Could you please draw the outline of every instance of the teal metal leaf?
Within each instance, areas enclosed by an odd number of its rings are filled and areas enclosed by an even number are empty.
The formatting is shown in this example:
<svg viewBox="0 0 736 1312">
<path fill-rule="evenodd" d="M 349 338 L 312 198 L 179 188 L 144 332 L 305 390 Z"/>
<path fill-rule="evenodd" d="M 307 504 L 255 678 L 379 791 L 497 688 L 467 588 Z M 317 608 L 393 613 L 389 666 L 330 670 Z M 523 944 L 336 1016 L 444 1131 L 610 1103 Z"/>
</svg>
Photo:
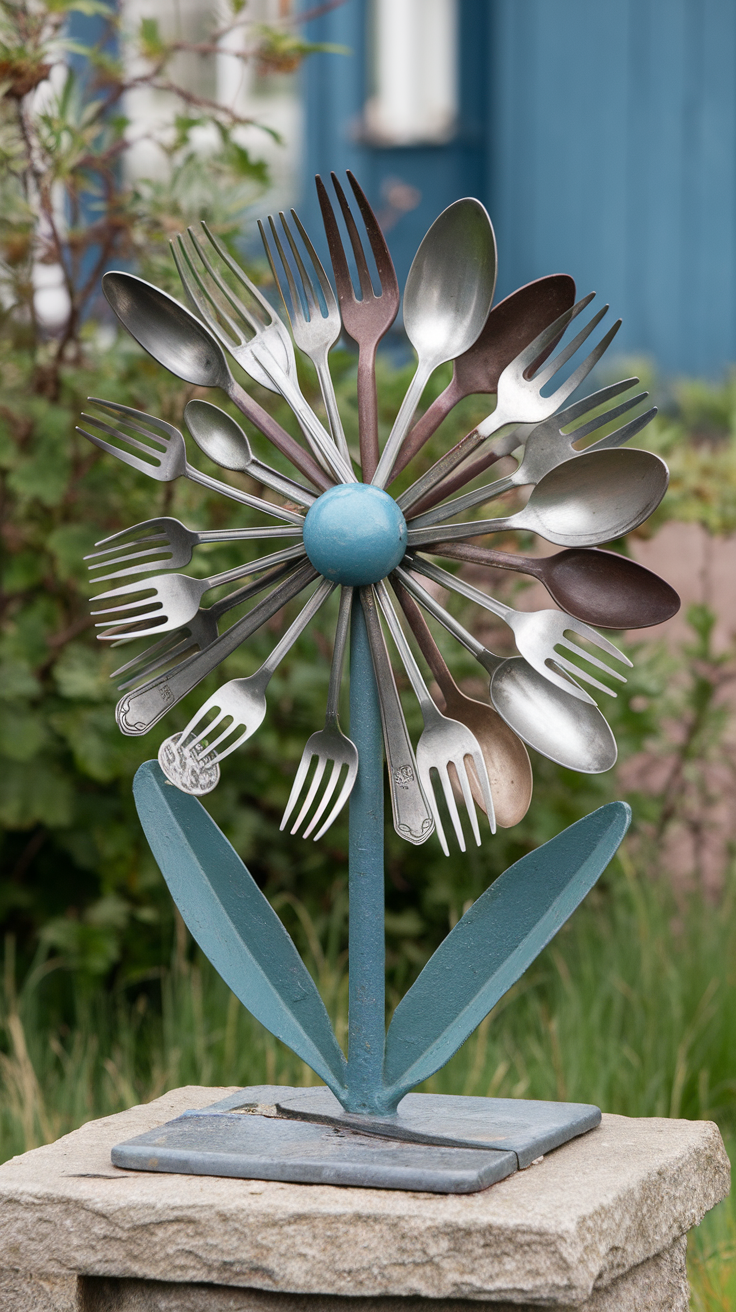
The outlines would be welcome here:
<svg viewBox="0 0 736 1312">
<path fill-rule="evenodd" d="M 409 1090 L 443 1066 L 557 932 L 598 879 L 616 851 L 628 827 L 632 811 L 624 802 L 615 802 L 598 809 L 507 869 L 467 912 L 441 944 L 397 1008 L 387 1035 L 385 1065 L 388 1106 L 393 1109 Z"/>
<path fill-rule="evenodd" d="M 134 781 L 134 794 L 140 820 L 152 851 L 189 931 L 226 983 L 245 1006 L 269 1031 L 293 1049 L 340 1099 L 345 1094 L 345 1059 L 336 1039 L 325 1006 L 289 934 L 229 842 L 198 800 L 180 791 L 167 781 L 157 762 L 149 761 L 140 766 Z"/>
</svg>

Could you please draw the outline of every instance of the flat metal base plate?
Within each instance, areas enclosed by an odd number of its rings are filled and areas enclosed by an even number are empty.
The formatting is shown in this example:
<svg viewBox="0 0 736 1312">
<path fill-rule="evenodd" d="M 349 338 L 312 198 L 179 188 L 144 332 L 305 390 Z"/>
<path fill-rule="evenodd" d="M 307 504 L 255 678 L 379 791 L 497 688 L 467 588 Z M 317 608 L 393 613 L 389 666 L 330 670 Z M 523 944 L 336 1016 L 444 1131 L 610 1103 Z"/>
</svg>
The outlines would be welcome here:
<svg viewBox="0 0 736 1312">
<path fill-rule="evenodd" d="M 127 1169 L 444 1193 L 470 1193 L 486 1188 L 600 1122 L 600 1109 L 587 1105 L 420 1094 L 408 1094 L 393 1117 L 379 1118 L 347 1114 L 326 1088 L 299 1089 L 282 1086 L 256 1086 L 242 1090 L 201 1110 L 187 1112 L 162 1126 L 112 1148 L 112 1164 Z"/>
</svg>

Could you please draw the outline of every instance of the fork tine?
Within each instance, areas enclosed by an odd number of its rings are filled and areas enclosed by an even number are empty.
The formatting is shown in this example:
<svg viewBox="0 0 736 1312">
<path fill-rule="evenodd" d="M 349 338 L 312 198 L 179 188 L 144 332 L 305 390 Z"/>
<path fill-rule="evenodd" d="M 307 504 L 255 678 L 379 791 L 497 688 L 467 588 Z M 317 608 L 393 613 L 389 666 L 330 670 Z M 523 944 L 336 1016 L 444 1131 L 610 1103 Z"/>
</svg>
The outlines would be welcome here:
<svg viewBox="0 0 736 1312">
<path fill-rule="evenodd" d="M 291 212 L 292 218 L 298 230 L 313 266 L 325 299 L 328 312 L 337 311 L 337 302 L 335 294 L 326 272 L 308 235 L 296 211 L 292 208 Z"/>
<path fill-rule="evenodd" d="M 594 292 L 584 297 L 569 309 L 563 312 L 557 319 L 540 333 L 507 367 L 516 374 L 525 372 L 561 335 L 573 319 L 577 317 L 587 306 L 595 296 Z"/>
<path fill-rule="evenodd" d="M 154 551 L 165 549 L 168 541 L 165 532 L 144 537 L 130 539 L 128 544 L 132 547 L 157 542 L 162 543 L 160 547 L 147 547 L 145 552 L 140 554 L 147 554 Z M 106 547 L 102 550 L 90 553 L 83 557 L 84 560 L 91 560 L 110 555 L 113 551 L 124 550 L 127 543 L 118 541 L 114 546 Z M 99 546 L 123 535 L 117 533 L 108 538 L 102 539 L 94 545 Z M 98 566 L 89 566 L 90 569 L 111 563 L 117 563 L 117 560 L 109 561 L 100 561 Z M 127 559 L 132 558 L 129 552 L 125 556 L 117 559 Z M 129 532 L 131 530 L 123 530 L 122 533 Z"/>
<path fill-rule="evenodd" d="M 310 753 L 308 757 L 303 753 L 282 818 L 279 828 L 282 832 L 288 821 L 290 815 L 296 804 L 311 763 L 314 753 Z"/>
<path fill-rule="evenodd" d="M 348 769 L 344 782 L 332 809 L 319 830 L 314 836 L 314 842 L 318 841 L 330 827 L 342 809 L 351 793 L 356 775 Z M 309 834 L 311 826 L 305 833 L 305 839 Z M 312 823 L 316 823 L 317 815 Z"/>
<path fill-rule="evenodd" d="M 590 664 L 600 669 L 611 677 L 616 679 L 621 682 L 626 683 L 626 676 L 591 654 L 584 648 L 564 637 L 555 644 L 555 647 L 562 647 L 574 653 L 579 656 Z"/>
<path fill-rule="evenodd" d="M 549 380 L 577 351 L 590 334 L 597 326 L 611 307 L 606 303 L 572 340 L 550 359 L 542 367 L 534 376 L 534 382 L 541 389 Z"/>
<path fill-rule="evenodd" d="M 319 313 L 321 318 L 321 310 L 315 297 L 313 287 L 297 245 L 289 227 L 284 212 L 280 210 L 279 215 L 282 225 L 291 250 L 301 279 L 307 305 L 311 318 L 315 313 Z"/>
<path fill-rule="evenodd" d="M 258 220 L 258 225 L 269 263 L 288 316 L 290 320 L 294 317 L 304 317 L 301 304 L 291 268 L 288 262 L 276 228 L 273 216 L 269 215 L 268 220 L 274 242 L 284 271 L 292 305 L 290 310 L 277 272 L 274 258 L 262 222 Z"/>
<path fill-rule="evenodd" d="M 604 693 L 615 698 L 617 694 L 609 687 L 581 668 L 576 664 L 568 660 L 555 651 L 554 656 L 545 661 L 545 665 L 548 677 L 552 662 L 560 668 L 571 674 L 575 679 L 586 683 Z M 561 684 L 567 691 L 571 691 L 565 684 Z"/>
<path fill-rule="evenodd" d="M 144 412 L 128 406 L 92 396 L 88 396 L 88 402 L 111 412 L 116 415 L 122 414 L 130 417 L 129 426 L 155 441 L 161 441 L 166 447 L 171 438 L 179 437 L 179 431 L 173 424 Z M 144 421 L 155 429 L 160 429 L 164 436 L 160 437 L 156 433 L 134 421 Z"/>
<path fill-rule="evenodd" d="M 347 176 L 360 209 L 376 264 L 383 292 L 389 291 L 389 284 L 394 284 L 398 295 L 398 282 L 393 262 L 383 233 L 364 192 L 351 170 L 347 170 Z"/>
<path fill-rule="evenodd" d="M 122 431 L 83 411 L 80 417 L 86 420 L 105 433 L 127 443 L 135 449 L 144 453 L 161 462 L 165 454 L 165 450 L 157 450 Z"/>
<path fill-rule="evenodd" d="M 365 254 L 353 215 L 342 187 L 335 173 L 331 171 L 331 177 L 349 236 L 355 259 L 361 291 L 363 298 L 375 296 L 375 294 L 369 272 Z"/>
<path fill-rule="evenodd" d="M 243 332 L 213 296 L 195 263 L 190 250 L 182 234 L 177 234 L 175 240 L 182 258 L 188 267 L 189 273 L 181 261 L 176 259 L 176 253 L 173 240 L 171 244 L 180 278 L 190 300 L 202 318 L 215 334 L 222 338 L 222 326 L 216 315 L 223 321 L 237 346 L 245 341 Z M 192 233 L 189 229 L 187 235 L 200 256 L 206 269 L 207 263 Z"/>
<path fill-rule="evenodd" d="M 464 758 L 462 756 L 459 761 L 453 762 L 456 776 L 462 791 L 465 806 L 474 839 L 478 847 L 482 844 L 475 805 L 470 788 Z"/>
<path fill-rule="evenodd" d="M 574 392 L 587 376 L 608 348 L 611 342 L 618 332 L 623 321 L 619 319 L 612 326 L 597 345 L 582 362 L 571 376 L 557 390 L 554 395 L 559 404 Z"/>
<path fill-rule="evenodd" d="M 308 838 L 324 813 L 330 800 L 335 792 L 345 762 L 333 760 L 331 774 L 319 804 L 312 818 L 303 835 L 304 839 Z M 339 797 L 344 790 L 345 780 Z"/>
<path fill-rule="evenodd" d="M 587 451 L 611 449 L 623 445 L 651 422 L 658 412 L 658 408 L 655 406 L 617 430 L 593 443 Z M 646 396 L 647 392 L 641 395 Z"/>
<path fill-rule="evenodd" d="M 559 424 L 560 429 L 564 429 L 590 410 L 595 409 L 606 404 L 607 401 L 628 390 L 640 381 L 638 377 L 630 377 L 600 389 L 582 398 L 565 409 L 555 414 L 555 422 Z"/>
<path fill-rule="evenodd" d="M 447 766 L 441 768 L 435 767 L 441 783 L 447 807 L 453 827 L 461 852 L 466 852 L 465 839 L 454 794 Z M 448 850 L 445 855 L 450 855 Z"/>
<path fill-rule="evenodd" d="M 191 225 L 187 230 L 187 235 L 203 266 L 220 293 L 224 297 L 235 312 L 243 317 L 248 325 L 256 332 L 263 327 L 262 321 L 251 311 L 243 301 L 238 299 L 230 290 L 226 283 L 213 266 L 198 238 Z M 219 313 L 229 325 L 232 321 L 217 303 L 208 290 L 208 297 L 216 307 Z M 272 312 L 269 321 L 273 317 Z"/>
<path fill-rule="evenodd" d="M 325 771 L 328 762 L 326 757 L 320 754 L 318 757 L 313 777 L 311 781 L 309 789 L 300 811 L 291 830 L 292 835 L 296 834 L 312 803 Z"/>
<path fill-rule="evenodd" d="M 622 651 L 606 638 L 584 622 L 573 617 L 564 614 L 564 628 L 573 632 L 587 639 L 602 650 L 630 668 L 633 668 L 632 662 Z"/>
<path fill-rule="evenodd" d="M 77 430 L 99 448 L 112 455 L 139 471 L 147 474 L 160 481 L 171 481 L 168 476 L 162 474 L 161 467 L 142 460 L 138 457 L 125 450 L 105 441 L 77 425 Z"/>
<path fill-rule="evenodd" d="M 318 174 L 315 180 L 322 217 L 339 298 L 343 300 L 348 299 L 356 300 L 350 273 L 333 207 L 324 183 Z"/>
<path fill-rule="evenodd" d="M 429 771 L 420 769 L 420 781 L 434 821 L 436 834 L 439 840 L 444 855 L 449 857 L 449 850 L 436 798 L 434 793 Z"/>
<path fill-rule="evenodd" d="M 477 749 L 473 753 L 471 757 L 477 782 L 482 792 L 488 822 L 493 835 L 496 831 L 496 819 L 491 787 L 485 760 L 481 750 Z"/>
<path fill-rule="evenodd" d="M 588 436 L 599 428 L 606 425 L 641 403 L 649 394 L 645 391 L 628 398 L 617 406 L 589 420 L 586 424 L 580 425 L 569 433 L 570 441 L 577 441 Z M 554 418 L 560 419 L 559 415 Z"/>
<path fill-rule="evenodd" d="M 276 323 L 277 317 L 272 306 L 258 287 L 251 280 L 237 262 L 232 258 L 227 250 L 218 240 L 210 230 L 205 220 L 201 220 L 201 225 L 209 241 L 222 260 L 228 267 L 237 280 L 246 288 L 254 299 L 259 303 L 265 314 L 268 323 Z"/>
</svg>

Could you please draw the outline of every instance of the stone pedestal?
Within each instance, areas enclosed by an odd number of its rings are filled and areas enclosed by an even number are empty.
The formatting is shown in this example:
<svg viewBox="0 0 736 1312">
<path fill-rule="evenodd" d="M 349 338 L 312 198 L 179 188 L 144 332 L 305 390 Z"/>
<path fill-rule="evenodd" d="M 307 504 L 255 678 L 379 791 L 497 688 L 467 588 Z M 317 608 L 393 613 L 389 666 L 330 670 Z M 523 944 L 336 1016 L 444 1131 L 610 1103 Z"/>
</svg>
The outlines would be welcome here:
<svg viewBox="0 0 736 1312">
<path fill-rule="evenodd" d="M 0 1167 L 0 1307 L 3 1312 L 431 1312 L 473 1312 L 482 1301 L 498 1312 L 520 1312 L 541 1307 L 589 1312 L 688 1312 L 685 1235 L 729 1190 L 729 1164 L 717 1127 L 711 1123 L 603 1116 L 602 1125 L 481 1193 L 457 1196 L 131 1172 L 110 1165 L 111 1146 L 163 1123 L 187 1109 L 203 1107 L 235 1090 L 189 1087 L 112 1117 L 90 1123 L 56 1143 L 25 1154 Z"/>
</svg>

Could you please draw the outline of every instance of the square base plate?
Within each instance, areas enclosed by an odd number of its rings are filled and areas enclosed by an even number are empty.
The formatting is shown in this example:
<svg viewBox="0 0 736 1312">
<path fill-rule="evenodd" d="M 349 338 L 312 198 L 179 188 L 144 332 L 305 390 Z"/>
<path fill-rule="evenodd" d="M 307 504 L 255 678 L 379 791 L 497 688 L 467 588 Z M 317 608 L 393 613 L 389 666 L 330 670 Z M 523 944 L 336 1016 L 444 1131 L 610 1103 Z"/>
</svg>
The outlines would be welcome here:
<svg viewBox="0 0 736 1312">
<path fill-rule="evenodd" d="M 378 1118 L 345 1113 L 326 1087 L 299 1089 L 282 1086 L 256 1086 L 242 1090 L 199 1111 L 192 1111 L 113 1148 L 112 1164 L 127 1169 L 444 1193 L 468 1193 L 480 1190 L 527 1166 L 550 1150 L 600 1123 L 600 1109 L 590 1105 L 423 1094 L 406 1095 L 394 1116 Z"/>
</svg>

